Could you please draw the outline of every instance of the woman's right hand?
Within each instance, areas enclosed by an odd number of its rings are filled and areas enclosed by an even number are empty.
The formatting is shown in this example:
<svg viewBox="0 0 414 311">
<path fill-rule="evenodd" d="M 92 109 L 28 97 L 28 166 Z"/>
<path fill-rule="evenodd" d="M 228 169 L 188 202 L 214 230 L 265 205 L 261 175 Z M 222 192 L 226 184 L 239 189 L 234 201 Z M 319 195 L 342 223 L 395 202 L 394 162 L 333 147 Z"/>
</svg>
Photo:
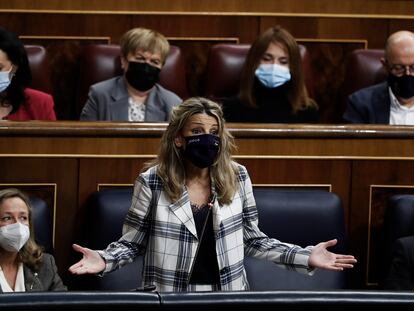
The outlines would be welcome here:
<svg viewBox="0 0 414 311">
<path fill-rule="evenodd" d="M 73 244 L 73 248 L 74 250 L 83 254 L 83 258 L 78 262 L 73 265 L 69 268 L 69 271 L 74 274 L 95 274 L 100 272 L 105 269 L 105 262 L 104 260 L 97 251 L 82 247 L 76 244 Z"/>
</svg>

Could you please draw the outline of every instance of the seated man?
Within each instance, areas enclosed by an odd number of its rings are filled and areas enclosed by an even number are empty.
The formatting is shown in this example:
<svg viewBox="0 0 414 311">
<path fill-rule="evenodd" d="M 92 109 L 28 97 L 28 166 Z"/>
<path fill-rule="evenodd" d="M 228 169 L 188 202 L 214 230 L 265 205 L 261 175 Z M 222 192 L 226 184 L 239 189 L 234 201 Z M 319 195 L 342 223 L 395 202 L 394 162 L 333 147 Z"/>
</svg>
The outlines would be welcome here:
<svg viewBox="0 0 414 311">
<path fill-rule="evenodd" d="M 385 52 L 385 57 L 382 62 L 388 73 L 388 81 L 362 89 L 354 93 L 349 96 L 346 110 L 343 116 L 344 120 L 351 123 L 383 124 L 400 125 L 414 125 L 414 33 L 407 31 L 398 31 L 389 36 L 386 43 Z"/>
<path fill-rule="evenodd" d="M 414 290 L 414 236 L 408 236 L 396 240 L 392 256 L 391 266 L 385 281 L 384 285 L 384 289 L 391 290 Z"/>
<path fill-rule="evenodd" d="M 183 101 L 177 95 L 158 84 L 159 74 L 166 60 L 170 47 L 166 38 L 161 34 L 153 30 L 142 28 L 135 28 L 128 31 L 120 39 L 121 53 L 121 64 L 123 71 L 123 75 L 92 85 L 89 90 L 88 99 L 81 113 L 80 119 L 92 121 L 132 121 L 165 122 L 169 120 L 171 109 Z"/>
</svg>

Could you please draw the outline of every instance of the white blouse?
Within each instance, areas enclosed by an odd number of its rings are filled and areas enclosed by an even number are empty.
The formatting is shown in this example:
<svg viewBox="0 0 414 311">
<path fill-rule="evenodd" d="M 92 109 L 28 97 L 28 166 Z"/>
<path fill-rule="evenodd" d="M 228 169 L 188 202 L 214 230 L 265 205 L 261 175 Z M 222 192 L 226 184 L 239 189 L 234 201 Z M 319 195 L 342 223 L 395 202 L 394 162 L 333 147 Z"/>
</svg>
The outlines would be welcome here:
<svg viewBox="0 0 414 311">
<path fill-rule="evenodd" d="M 389 88 L 390 99 L 391 101 L 390 116 L 390 120 L 389 124 L 392 125 L 414 125 L 414 105 L 410 107 L 406 107 L 400 104 L 398 100 L 391 90 L 391 88 Z"/>
<path fill-rule="evenodd" d="M 15 286 L 14 290 L 11 288 L 7 281 L 5 277 L 2 269 L 0 265 L 0 285 L 3 292 L 25 292 L 25 286 L 23 265 L 21 262 L 18 267 L 17 275 L 16 277 Z"/>
<path fill-rule="evenodd" d="M 129 102 L 128 117 L 128 121 L 133 122 L 141 121 L 141 122 L 145 120 L 145 104 L 144 102 L 134 101 L 130 96 L 128 102 Z"/>
</svg>

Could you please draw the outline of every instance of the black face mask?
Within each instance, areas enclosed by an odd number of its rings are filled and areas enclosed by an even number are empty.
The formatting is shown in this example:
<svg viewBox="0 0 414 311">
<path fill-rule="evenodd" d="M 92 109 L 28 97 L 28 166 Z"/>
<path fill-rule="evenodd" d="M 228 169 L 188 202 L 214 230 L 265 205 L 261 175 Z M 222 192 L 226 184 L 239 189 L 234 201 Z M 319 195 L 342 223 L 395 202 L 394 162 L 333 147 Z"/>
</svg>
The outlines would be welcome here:
<svg viewBox="0 0 414 311">
<path fill-rule="evenodd" d="M 210 134 L 204 134 L 200 135 L 190 136 L 185 137 L 186 144 L 184 154 L 193 164 L 200 168 L 205 168 L 211 166 L 214 162 L 217 156 L 219 148 L 220 143 L 220 139 L 218 136 Z"/>
<path fill-rule="evenodd" d="M 390 74 L 389 73 L 388 80 L 388 84 L 396 96 L 399 97 L 406 99 L 410 98 L 414 96 L 414 76 L 409 75 L 405 75 L 398 77 L 394 75 Z"/>
<path fill-rule="evenodd" d="M 125 75 L 126 79 L 131 86 L 139 91 L 143 92 L 147 91 L 153 87 L 157 83 L 159 79 L 160 69 L 156 67 L 152 66 L 145 62 L 135 62 L 129 61 L 128 69 Z"/>
</svg>

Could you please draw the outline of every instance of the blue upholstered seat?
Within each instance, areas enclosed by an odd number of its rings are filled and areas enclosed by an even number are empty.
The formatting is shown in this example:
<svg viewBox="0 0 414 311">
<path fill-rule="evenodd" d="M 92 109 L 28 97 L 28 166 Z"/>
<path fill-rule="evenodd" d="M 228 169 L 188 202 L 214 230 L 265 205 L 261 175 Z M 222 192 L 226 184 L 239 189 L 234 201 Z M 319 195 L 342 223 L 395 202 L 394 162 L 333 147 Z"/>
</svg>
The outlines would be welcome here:
<svg viewBox="0 0 414 311">
<path fill-rule="evenodd" d="M 293 243 L 304 247 L 335 238 L 338 239 L 338 244 L 330 250 L 335 252 L 342 253 L 346 252 L 346 240 L 344 214 L 340 198 L 334 193 L 316 190 L 282 190 L 266 187 L 254 188 L 254 193 L 259 215 L 259 228 L 270 237 L 275 238 L 283 242 Z M 346 272 L 336 272 L 320 270 L 311 276 L 282 268 L 269 261 L 246 258 L 245 263 L 246 270 L 251 290 L 303 289 L 321 290 L 326 289 L 341 289 L 346 288 Z"/>
<path fill-rule="evenodd" d="M 414 195 L 410 194 L 398 194 L 390 197 L 384 214 L 383 237 L 383 242 L 381 245 L 382 260 L 380 268 L 380 284 L 382 284 L 384 278 L 387 273 L 390 266 L 392 251 L 395 241 L 399 238 L 414 235 Z"/>
<path fill-rule="evenodd" d="M 122 235 L 122 227 L 124 219 L 131 204 L 132 194 L 132 188 L 126 188 L 124 189 L 113 189 L 103 190 L 93 193 L 89 199 L 88 203 L 84 233 L 84 246 L 93 249 L 105 249 L 109 243 L 118 240 Z M 135 262 L 127 265 L 102 277 L 93 275 L 81 276 L 80 281 L 82 284 L 82 289 L 89 290 L 133 290 L 141 286 L 141 278 L 143 256 L 140 256 Z"/>
<path fill-rule="evenodd" d="M 43 247 L 45 252 L 53 254 L 53 231 L 51 214 L 49 209 L 45 201 L 38 197 L 30 196 L 29 198 L 32 209 L 32 219 L 34 231 L 35 239 L 38 244 Z"/>
</svg>

